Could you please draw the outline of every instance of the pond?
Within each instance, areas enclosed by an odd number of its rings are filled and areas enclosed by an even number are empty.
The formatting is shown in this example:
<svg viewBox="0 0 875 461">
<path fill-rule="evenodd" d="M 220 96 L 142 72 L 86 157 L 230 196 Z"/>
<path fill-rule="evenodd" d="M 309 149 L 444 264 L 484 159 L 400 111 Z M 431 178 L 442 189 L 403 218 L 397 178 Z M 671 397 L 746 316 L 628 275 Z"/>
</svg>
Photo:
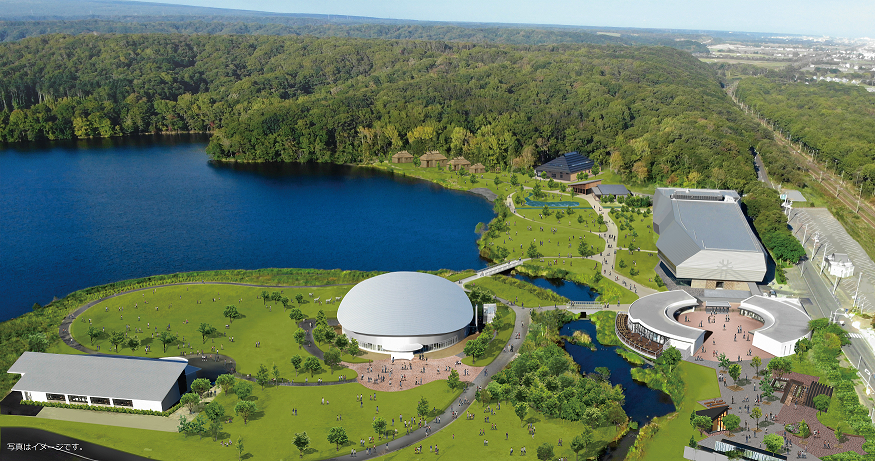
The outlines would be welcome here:
<svg viewBox="0 0 875 461">
<path fill-rule="evenodd" d="M 560 279 L 551 279 L 540 277 L 532 277 L 521 274 L 514 274 L 512 277 L 522 281 L 530 283 L 542 288 L 553 291 L 558 294 L 573 301 L 593 301 L 600 295 L 586 285 Z"/>
</svg>

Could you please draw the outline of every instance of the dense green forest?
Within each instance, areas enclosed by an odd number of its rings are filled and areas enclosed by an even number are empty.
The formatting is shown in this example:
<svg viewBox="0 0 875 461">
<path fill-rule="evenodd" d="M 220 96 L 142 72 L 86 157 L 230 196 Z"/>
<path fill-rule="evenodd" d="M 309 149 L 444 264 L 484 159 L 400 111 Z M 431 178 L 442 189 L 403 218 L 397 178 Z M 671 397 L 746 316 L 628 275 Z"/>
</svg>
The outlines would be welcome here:
<svg viewBox="0 0 875 461">
<path fill-rule="evenodd" d="M 862 182 L 865 192 L 872 193 L 875 182 L 875 95 L 858 86 L 836 83 L 820 82 L 812 84 L 797 83 L 775 78 L 758 77 L 741 79 L 735 92 L 740 100 L 776 124 L 783 132 L 791 134 L 794 142 L 799 142 L 817 151 L 817 159 L 838 172 L 844 171 L 846 175 Z M 799 175 L 791 175 L 789 181 L 799 184 Z M 768 170 L 772 173 L 771 163 Z"/>
<path fill-rule="evenodd" d="M 417 154 L 432 148 L 498 169 L 513 164 L 526 167 L 567 151 L 580 150 L 632 180 L 691 186 L 740 188 L 754 177 L 749 150 L 767 136 L 754 122 L 742 114 L 724 94 L 711 68 L 684 52 L 668 48 L 578 45 L 524 46 L 420 41 L 298 37 L 152 34 L 148 35 L 48 35 L 0 45 L 0 136 L 6 141 L 76 138 L 190 130 L 214 133 L 208 151 L 214 158 L 253 161 L 327 161 L 357 163 L 385 157 L 402 148 Z"/>
<path fill-rule="evenodd" d="M 208 16 L 193 18 L 189 16 L 165 16 L 147 17 L 136 17 L 65 20 L 25 21 L 0 21 L 0 41 L 14 41 L 33 36 L 58 33 L 77 35 L 85 33 L 115 34 L 150 33 L 285 35 L 387 39 L 398 40 L 432 40 L 531 45 L 569 43 L 665 46 L 697 53 L 708 53 L 708 48 L 700 42 L 674 34 L 640 31 L 616 31 L 609 35 L 581 29 L 543 26 L 522 27 L 461 25 L 442 23 L 418 24 L 399 22 L 393 23 L 355 23 L 333 22 L 309 18 Z"/>
</svg>

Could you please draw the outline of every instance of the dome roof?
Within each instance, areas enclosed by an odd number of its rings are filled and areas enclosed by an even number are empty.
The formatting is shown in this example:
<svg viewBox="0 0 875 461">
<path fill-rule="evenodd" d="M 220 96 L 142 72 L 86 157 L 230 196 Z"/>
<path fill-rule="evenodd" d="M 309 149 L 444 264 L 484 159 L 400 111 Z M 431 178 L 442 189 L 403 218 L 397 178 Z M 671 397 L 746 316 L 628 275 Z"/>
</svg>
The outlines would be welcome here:
<svg viewBox="0 0 875 461">
<path fill-rule="evenodd" d="M 473 318 L 473 307 L 463 289 L 455 283 L 438 276 L 415 272 L 392 272 L 371 278 L 359 283 L 345 295 L 338 309 L 337 318 L 344 329 L 363 334 L 381 336 L 416 336 L 448 333 L 466 327 Z"/>
</svg>

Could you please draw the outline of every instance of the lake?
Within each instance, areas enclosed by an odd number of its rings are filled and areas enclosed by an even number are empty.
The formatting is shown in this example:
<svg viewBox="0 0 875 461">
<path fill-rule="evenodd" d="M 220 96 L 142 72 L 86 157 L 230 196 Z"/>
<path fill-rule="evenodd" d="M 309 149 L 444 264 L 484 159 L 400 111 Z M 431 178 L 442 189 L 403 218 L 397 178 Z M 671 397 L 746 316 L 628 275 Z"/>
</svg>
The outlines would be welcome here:
<svg viewBox="0 0 875 461">
<path fill-rule="evenodd" d="M 9 145 L 0 149 L 0 294 L 0 321 L 28 312 L 35 301 L 44 304 L 78 289 L 136 277 L 195 270 L 289 267 L 394 271 L 479 268 L 487 266 L 477 253 L 475 225 L 493 219 L 492 205 L 480 196 L 369 168 L 329 164 L 214 164 L 205 153 L 207 137 L 199 135 L 141 137 L 55 143 Z"/>
</svg>

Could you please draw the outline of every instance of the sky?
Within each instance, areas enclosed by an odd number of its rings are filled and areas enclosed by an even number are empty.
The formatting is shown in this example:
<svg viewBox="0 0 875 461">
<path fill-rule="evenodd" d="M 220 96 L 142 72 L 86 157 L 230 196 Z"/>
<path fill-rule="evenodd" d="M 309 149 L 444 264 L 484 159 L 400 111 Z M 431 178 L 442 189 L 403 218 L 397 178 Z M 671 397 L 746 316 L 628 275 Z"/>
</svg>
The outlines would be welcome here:
<svg viewBox="0 0 875 461">
<path fill-rule="evenodd" d="M 318 0 L 156 0 L 165 3 L 290 13 L 333 14 L 416 20 L 574 25 L 585 26 L 659 28 L 782 33 L 856 38 L 861 37 L 875 37 L 875 0 L 576 0 Z"/>
</svg>

